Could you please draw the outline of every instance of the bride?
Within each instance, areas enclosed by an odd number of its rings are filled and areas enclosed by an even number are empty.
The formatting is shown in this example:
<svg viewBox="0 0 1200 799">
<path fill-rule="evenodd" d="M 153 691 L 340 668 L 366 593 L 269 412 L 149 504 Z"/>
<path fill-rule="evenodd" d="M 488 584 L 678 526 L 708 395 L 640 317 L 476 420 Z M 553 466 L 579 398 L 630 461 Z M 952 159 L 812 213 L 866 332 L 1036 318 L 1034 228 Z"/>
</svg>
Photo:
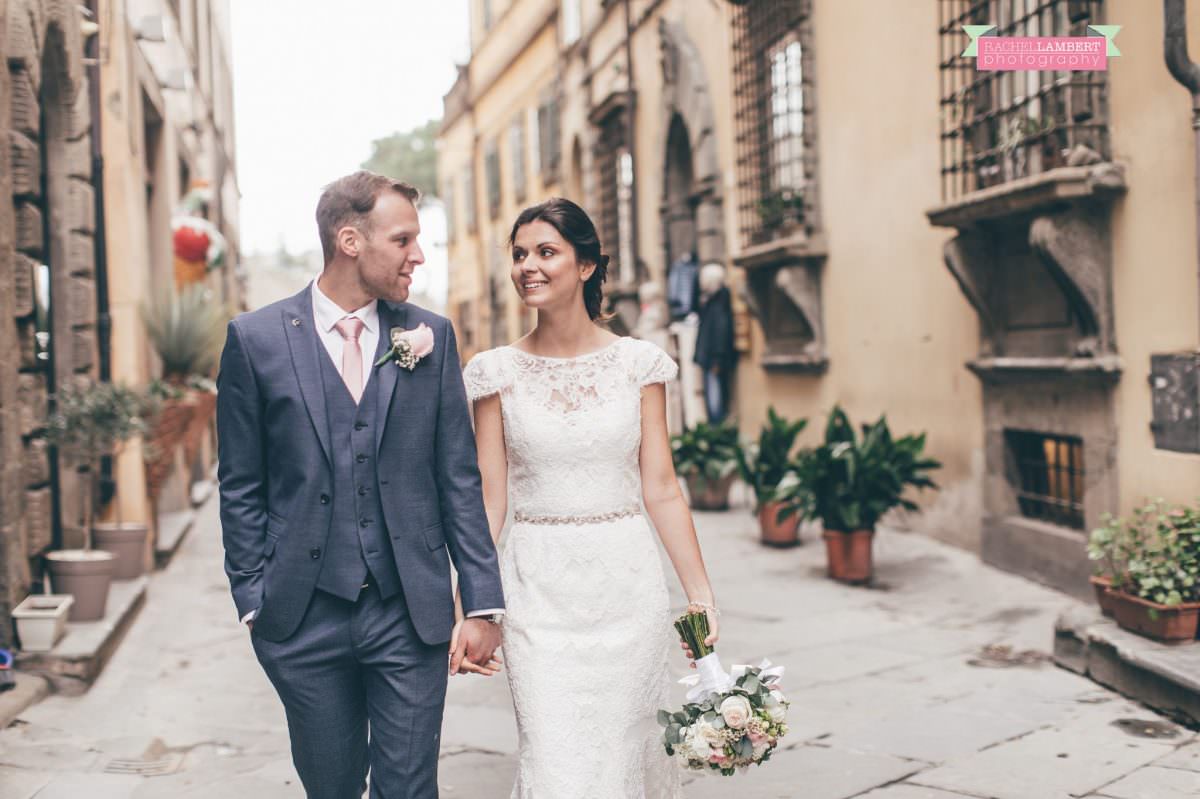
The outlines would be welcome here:
<svg viewBox="0 0 1200 799">
<path fill-rule="evenodd" d="M 680 797 L 678 770 L 662 749 L 655 713 L 669 704 L 667 659 L 673 643 L 668 594 L 657 546 L 642 510 L 643 502 L 693 609 L 706 611 L 715 643 L 718 627 L 716 607 L 691 518 L 674 471 L 666 424 L 665 383 L 676 377 L 677 365 L 658 347 L 645 341 L 617 336 L 599 327 L 607 262 L 592 221 L 576 203 L 556 198 L 522 211 L 511 231 L 512 281 L 525 306 L 537 310 L 537 326 L 521 340 L 475 355 L 463 373 L 468 395 L 473 402 L 479 463 L 492 538 L 498 540 L 511 500 L 514 514 L 500 560 L 507 607 L 503 623 L 503 648 L 519 731 L 519 767 L 512 799 L 659 799 Z"/>
</svg>

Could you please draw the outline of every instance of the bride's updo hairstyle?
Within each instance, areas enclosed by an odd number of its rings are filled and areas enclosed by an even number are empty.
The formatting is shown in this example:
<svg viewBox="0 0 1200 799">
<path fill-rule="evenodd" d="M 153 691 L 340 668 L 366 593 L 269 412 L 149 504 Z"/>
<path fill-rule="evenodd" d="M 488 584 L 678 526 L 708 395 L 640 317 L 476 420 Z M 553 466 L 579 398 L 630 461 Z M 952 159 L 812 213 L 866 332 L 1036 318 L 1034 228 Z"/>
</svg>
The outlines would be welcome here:
<svg viewBox="0 0 1200 799">
<path fill-rule="evenodd" d="M 509 239 L 510 250 L 515 244 L 515 238 L 520 227 L 538 221 L 543 221 L 551 225 L 574 250 L 577 264 L 595 264 L 595 269 L 584 285 L 584 301 L 589 318 L 594 321 L 607 321 L 612 317 L 603 313 L 603 284 L 607 277 L 608 255 L 602 253 L 599 238 L 593 222 L 582 208 L 568 199 L 556 197 L 523 210 L 514 223 Z"/>
</svg>

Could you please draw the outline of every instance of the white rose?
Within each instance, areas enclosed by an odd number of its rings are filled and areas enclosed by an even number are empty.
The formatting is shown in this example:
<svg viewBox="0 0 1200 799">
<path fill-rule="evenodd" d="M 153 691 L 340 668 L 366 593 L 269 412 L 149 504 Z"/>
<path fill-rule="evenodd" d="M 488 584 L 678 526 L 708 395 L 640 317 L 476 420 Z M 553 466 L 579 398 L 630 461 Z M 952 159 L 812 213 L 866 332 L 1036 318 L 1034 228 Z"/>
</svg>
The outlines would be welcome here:
<svg viewBox="0 0 1200 799">
<path fill-rule="evenodd" d="M 723 747 L 724 741 L 721 731 L 705 721 L 699 721 L 693 728 L 699 738 L 701 738 L 712 748 L 716 748 Z"/>
<path fill-rule="evenodd" d="M 751 717 L 752 709 L 749 701 L 745 696 L 735 695 L 727 698 L 721 703 L 720 713 L 728 726 L 735 729 L 743 729 Z"/>
<path fill-rule="evenodd" d="M 708 740 L 703 736 L 699 730 L 693 728 L 688 730 L 686 740 L 691 753 L 698 759 L 705 760 L 712 754 L 712 748 Z"/>
<path fill-rule="evenodd" d="M 770 742 L 765 740 L 758 743 L 753 746 L 753 757 L 756 761 L 761 759 L 762 757 L 771 746 Z"/>
<path fill-rule="evenodd" d="M 779 691 L 771 691 L 765 707 L 765 711 L 772 722 L 779 723 L 785 720 L 787 713 L 787 709 L 784 696 Z"/>
</svg>

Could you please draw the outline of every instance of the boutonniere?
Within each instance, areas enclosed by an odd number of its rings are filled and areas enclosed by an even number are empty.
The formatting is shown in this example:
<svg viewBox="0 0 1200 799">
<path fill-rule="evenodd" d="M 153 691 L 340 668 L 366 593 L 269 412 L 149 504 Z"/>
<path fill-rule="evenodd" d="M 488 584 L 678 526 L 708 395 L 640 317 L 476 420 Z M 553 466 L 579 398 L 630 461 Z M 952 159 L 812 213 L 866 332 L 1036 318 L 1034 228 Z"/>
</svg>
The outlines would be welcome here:
<svg viewBox="0 0 1200 799">
<path fill-rule="evenodd" d="M 409 330 L 399 327 L 392 327 L 389 332 L 391 347 L 373 366 L 378 367 L 390 360 L 394 360 L 397 365 L 407 369 L 412 372 L 420 360 L 432 353 L 434 346 L 434 334 L 428 326 L 422 323 L 415 329 Z"/>
</svg>

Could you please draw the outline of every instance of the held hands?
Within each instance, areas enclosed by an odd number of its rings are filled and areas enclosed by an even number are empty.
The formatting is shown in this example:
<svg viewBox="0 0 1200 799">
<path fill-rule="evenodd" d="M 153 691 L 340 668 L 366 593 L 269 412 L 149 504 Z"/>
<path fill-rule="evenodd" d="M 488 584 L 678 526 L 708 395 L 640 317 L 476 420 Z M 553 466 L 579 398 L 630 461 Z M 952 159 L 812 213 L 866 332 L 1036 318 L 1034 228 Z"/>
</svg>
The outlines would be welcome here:
<svg viewBox="0 0 1200 799">
<path fill-rule="evenodd" d="M 454 675 L 460 673 L 474 673 L 491 676 L 499 672 L 503 661 L 494 654 L 501 642 L 500 626 L 481 618 L 467 618 L 458 620 L 453 628 L 450 646 L 450 663 L 449 674 Z"/>
<path fill-rule="evenodd" d="M 701 602 L 690 602 L 686 609 L 690 612 L 703 612 L 706 616 L 710 633 L 703 643 L 711 647 L 719 640 L 719 610 L 712 604 Z M 694 655 L 687 643 L 681 640 L 680 645 L 686 657 L 693 661 L 689 667 L 695 669 Z"/>
</svg>

